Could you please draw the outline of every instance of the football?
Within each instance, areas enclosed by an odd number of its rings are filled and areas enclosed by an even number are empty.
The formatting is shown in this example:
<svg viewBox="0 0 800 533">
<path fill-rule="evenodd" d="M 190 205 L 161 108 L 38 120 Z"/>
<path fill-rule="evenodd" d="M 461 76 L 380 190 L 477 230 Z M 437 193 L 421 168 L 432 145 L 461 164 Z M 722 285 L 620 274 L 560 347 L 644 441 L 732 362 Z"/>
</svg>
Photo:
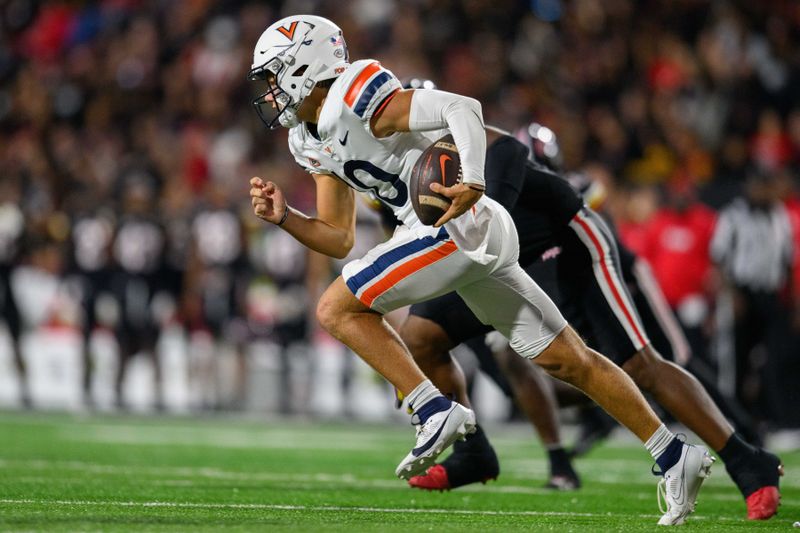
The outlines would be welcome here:
<svg viewBox="0 0 800 533">
<path fill-rule="evenodd" d="M 422 223 L 426 225 L 432 225 L 450 208 L 451 200 L 446 197 L 431 190 L 430 185 L 436 182 L 448 187 L 452 186 L 461 180 L 461 171 L 460 158 L 455 144 L 452 135 L 448 135 L 436 141 L 421 154 L 412 171 L 410 187 L 410 191 L 413 208 Z"/>
</svg>

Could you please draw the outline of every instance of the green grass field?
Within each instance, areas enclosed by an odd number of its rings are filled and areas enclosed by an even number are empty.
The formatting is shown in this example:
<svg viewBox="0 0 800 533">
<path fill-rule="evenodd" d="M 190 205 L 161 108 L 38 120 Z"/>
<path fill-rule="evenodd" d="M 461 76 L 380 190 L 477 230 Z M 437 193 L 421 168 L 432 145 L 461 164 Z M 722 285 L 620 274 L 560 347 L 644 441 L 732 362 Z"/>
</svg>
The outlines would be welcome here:
<svg viewBox="0 0 800 533">
<path fill-rule="evenodd" d="M 218 419 L 114 417 L 72 417 L 64 415 L 0 413 L 0 530 L 9 531 L 211 531 L 223 528 L 236 531 L 506 531 L 529 530 L 572 531 L 653 531 L 657 520 L 656 480 L 649 472 L 651 463 L 645 451 L 628 440 L 614 440 L 577 462 L 586 487 L 574 493 L 554 493 L 541 488 L 547 472 L 543 454 L 526 426 L 489 428 L 501 458 L 503 472 L 497 482 L 441 494 L 414 491 L 393 476 L 395 464 L 408 450 L 414 435 L 410 426 L 358 425 Z M 792 474 L 800 470 L 800 452 L 782 454 L 788 473 L 783 479 L 783 502 L 779 516 L 766 523 L 744 521 L 744 504 L 720 463 L 700 494 L 698 508 L 685 529 L 702 531 L 789 530 L 800 517 L 800 480 Z"/>
</svg>

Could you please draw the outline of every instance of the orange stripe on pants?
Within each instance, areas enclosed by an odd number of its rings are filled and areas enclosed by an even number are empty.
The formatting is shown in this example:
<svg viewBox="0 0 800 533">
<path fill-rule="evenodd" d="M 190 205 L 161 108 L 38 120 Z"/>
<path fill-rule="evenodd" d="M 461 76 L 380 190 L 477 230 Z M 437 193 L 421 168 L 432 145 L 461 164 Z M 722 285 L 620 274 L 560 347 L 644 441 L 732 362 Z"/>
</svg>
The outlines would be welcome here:
<svg viewBox="0 0 800 533">
<path fill-rule="evenodd" d="M 375 299 L 398 283 L 402 280 L 427 266 L 445 258 L 457 250 L 457 247 L 452 240 L 448 240 L 442 245 L 422 255 L 401 264 L 389 272 L 379 281 L 363 292 L 359 299 L 363 303 L 370 308 Z"/>
</svg>

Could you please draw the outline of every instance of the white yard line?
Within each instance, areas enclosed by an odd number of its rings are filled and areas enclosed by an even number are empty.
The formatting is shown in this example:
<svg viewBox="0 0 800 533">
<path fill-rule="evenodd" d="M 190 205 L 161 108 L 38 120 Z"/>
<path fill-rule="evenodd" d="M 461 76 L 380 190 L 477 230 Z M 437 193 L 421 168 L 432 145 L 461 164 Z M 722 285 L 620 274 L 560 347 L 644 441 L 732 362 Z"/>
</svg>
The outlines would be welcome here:
<svg viewBox="0 0 800 533">
<path fill-rule="evenodd" d="M 608 513 L 567 512 L 549 511 L 507 511 L 430 508 L 395 508 L 297 505 L 264 504 L 220 503 L 177 502 L 151 501 L 147 502 L 121 501 L 52 500 L 38 499 L 7 499 L 0 499 L 0 504 L 17 504 L 71 506 L 104 506 L 134 508 L 187 508 L 210 509 L 236 509 L 278 511 L 339 512 L 375 513 L 394 514 L 434 514 L 496 516 L 541 516 L 568 517 L 592 517 L 605 518 L 616 517 L 657 518 L 657 514 L 639 514 L 631 515 Z M 716 517 L 693 516 L 691 520 L 740 521 L 744 520 L 730 517 Z"/>
<path fill-rule="evenodd" d="M 210 467 L 173 467 L 169 466 L 159 467 L 139 465 L 111 465 L 80 461 L 20 460 L 9 460 L 0 458 L 0 469 L 16 466 L 31 469 L 47 470 L 56 469 L 77 470 L 88 473 L 125 475 L 134 473 L 157 476 L 195 476 L 220 479 L 263 481 L 281 481 L 286 480 L 340 483 L 366 483 L 369 479 L 345 473 L 322 473 L 305 474 L 295 473 L 289 474 L 266 472 L 239 472 Z M 592 481 L 613 483 L 622 481 L 647 483 L 655 480 L 649 472 L 642 472 L 638 469 L 630 468 L 626 471 L 619 467 L 611 474 L 594 473 L 591 477 Z M 527 471 L 510 468 L 514 479 L 523 480 L 544 480 L 547 475 L 546 469 L 531 469 Z M 399 481 L 386 482 L 396 486 Z"/>
<path fill-rule="evenodd" d="M 146 473 L 154 475 L 161 475 L 171 472 L 177 475 L 234 478 L 271 479 L 272 473 L 259 473 L 224 470 L 213 467 L 189 467 L 130 465 L 114 465 L 72 460 L 65 461 L 40 459 L 24 460 L 15 460 L 0 458 L 0 468 L 18 466 L 35 469 L 50 469 L 54 468 L 73 469 L 96 473 Z M 594 472 L 590 479 L 612 482 L 626 481 L 647 483 L 655 479 L 650 472 L 642 469 L 639 464 L 620 462 L 607 470 L 604 462 L 599 463 L 606 472 Z M 543 459 L 539 462 L 527 461 L 523 464 L 517 460 L 504 463 L 506 475 L 515 479 L 526 480 L 542 480 L 548 476 L 548 470 L 545 463 Z M 356 480 L 360 478 L 352 474 L 336 474 L 316 473 L 314 474 L 291 474 L 303 478 L 324 481 L 328 479 L 336 481 L 344 479 Z M 581 462 L 587 472 L 593 470 L 588 464 L 595 461 L 590 459 Z"/>
<path fill-rule="evenodd" d="M 59 436 L 64 439 L 76 442 L 93 442 L 113 444 L 187 446 L 185 445 L 241 449 L 300 449 L 304 450 L 373 451 L 384 448 L 388 439 L 381 435 L 335 433 L 320 439 L 318 433 L 300 430 L 246 431 L 231 429 L 212 433 L 200 428 L 175 428 L 93 424 L 59 429 Z M 411 431 L 408 435 L 409 446 L 413 444 Z"/>
<path fill-rule="evenodd" d="M 195 483 L 190 479 L 173 479 L 177 476 L 224 480 L 243 483 L 273 482 L 290 483 L 295 488 L 311 488 L 316 484 L 323 484 L 393 490 L 411 490 L 401 481 L 387 478 L 381 479 L 359 477 L 351 474 L 342 474 L 318 472 L 313 474 L 258 472 L 235 472 L 206 467 L 156 467 L 107 465 L 78 461 L 61 461 L 31 460 L 17 461 L 0 459 L 0 469 L 16 466 L 32 470 L 51 470 L 55 469 L 72 470 L 94 474 L 123 475 L 137 474 L 142 475 L 165 476 L 170 479 L 154 480 L 152 484 L 175 486 L 191 486 Z M 549 495 L 556 494 L 551 490 L 539 487 L 512 485 L 499 485 L 491 483 L 485 486 L 476 484 L 457 489 L 462 493 L 482 493 L 489 492 L 510 494 Z M 701 498 L 705 500 L 737 502 L 741 501 L 739 494 L 720 494 L 704 492 Z M 25 482 L 49 482 L 51 478 L 43 476 L 24 475 L 13 479 Z M 638 499 L 652 498 L 655 489 L 651 491 L 641 491 L 627 493 Z M 606 491 L 606 487 L 599 486 L 582 488 L 584 494 Z M 73 480 L 77 482 L 85 482 L 85 478 L 59 476 L 60 481 Z M 622 479 L 630 479 L 624 476 L 613 477 L 609 483 L 618 482 Z M 590 481 L 597 483 L 603 483 L 594 475 Z"/>
</svg>

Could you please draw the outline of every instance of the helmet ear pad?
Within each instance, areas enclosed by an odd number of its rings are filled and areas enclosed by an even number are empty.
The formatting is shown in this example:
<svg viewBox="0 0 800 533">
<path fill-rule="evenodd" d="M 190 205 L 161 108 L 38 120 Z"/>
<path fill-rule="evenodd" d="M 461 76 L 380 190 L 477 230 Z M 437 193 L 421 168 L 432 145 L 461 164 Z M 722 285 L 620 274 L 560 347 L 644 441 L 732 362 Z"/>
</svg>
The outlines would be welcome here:
<svg viewBox="0 0 800 533">
<path fill-rule="evenodd" d="M 316 84 L 317 78 L 310 75 L 318 68 L 319 60 L 315 59 L 309 64 L 303 64 L 295 68 L 290 68 L 283 78 L 280 83 L 287 86 L 287 90 L 296 91 L 297 97 L 295 105 L 296 110 L 302 102 L 311 92 Z"/>
</svg>

